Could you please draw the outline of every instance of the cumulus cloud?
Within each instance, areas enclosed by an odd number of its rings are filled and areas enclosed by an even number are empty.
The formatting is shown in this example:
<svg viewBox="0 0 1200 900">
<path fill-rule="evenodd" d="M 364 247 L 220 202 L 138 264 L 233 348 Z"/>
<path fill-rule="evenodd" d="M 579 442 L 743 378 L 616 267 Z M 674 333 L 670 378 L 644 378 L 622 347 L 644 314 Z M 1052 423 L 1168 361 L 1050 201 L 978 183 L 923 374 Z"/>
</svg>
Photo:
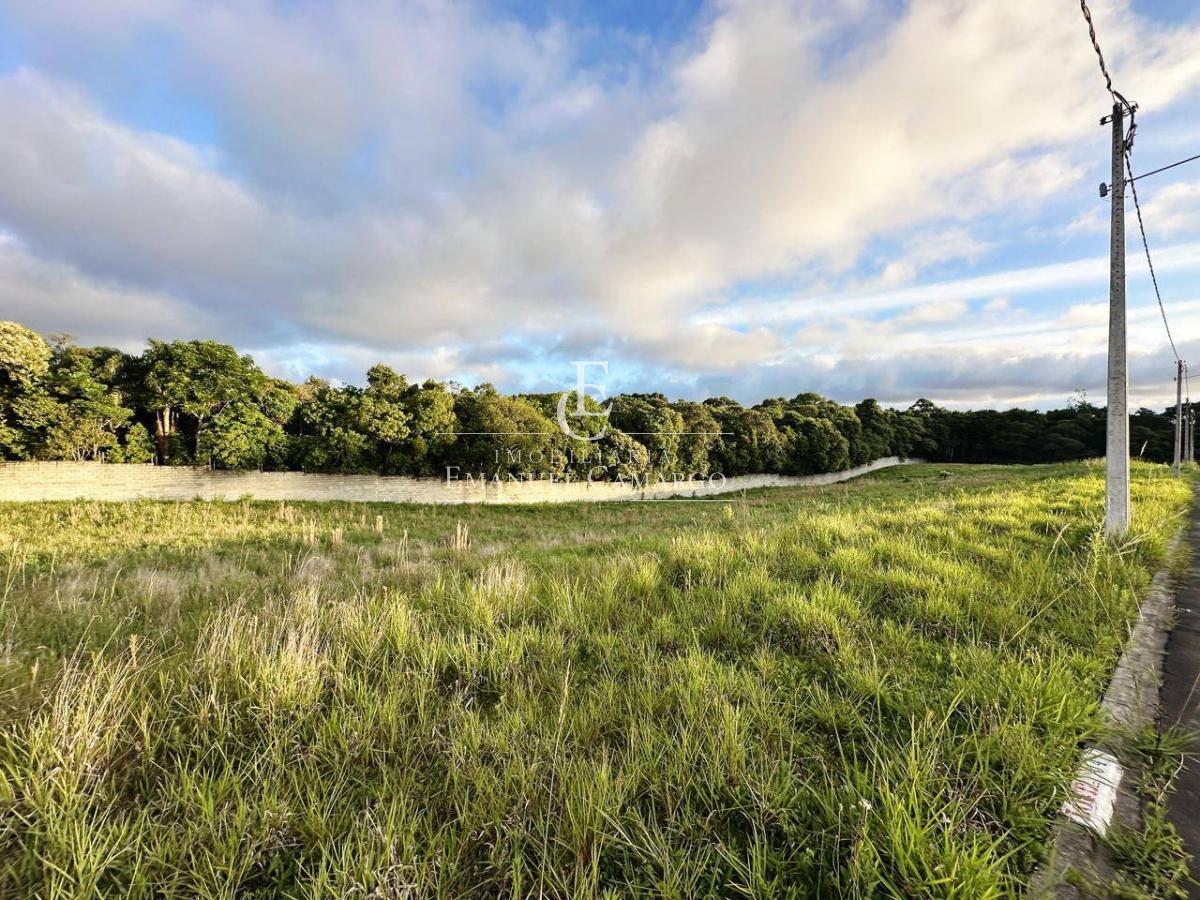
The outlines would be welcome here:
<svg viewBox="0 0 1200 900">
<path fill-rule="evenodd" d="M 1168 238 L 1200 232 L 1200 180 L 1180 182 L 1168 185 L 1156 191 L 1145 204 L 1145 217 L 1153 233 Z"/>
<path fill-rule="evenodd" d="M 1055 325 L 1062 327 L 1069 327 L 1083 325 L 1099 325 L 1106 324 L 1108 320 L 1109 307 L 1107 303 L 1074 304 L 1061 316 L 1056 320 Z"/>
<path fill-rule="evenodd" d="M 964 345 L 949 347 L 925 347 L 915 353 L 892 353 L 888 347 L 876 353 L 844 352 L 834 358 L 821 354 L 800 357 L 735 375 L 715 372 L 701 378 L 704 392 L 754 397 L 794 395 L 799 386 L 850 401 L 871 395 L 884 403 L 904 407 L 920 396 L 954 408 L 1062 406 L 1075 391 L 1082 389 L 1097 402 L 1103 403 L 1106 365 L 1103 343 L 1032 348 Z M 1147 349 L 1135 347 L 1130 352 L 1131 406 L 1163 407 L 1169 394 L 1173 398 L 1172 369 L 1161 345 Z M 1181 346 L 1181 353 L 1200 351 L 1200 341 Z"/>
<path fill-rule="evenodd" d="M 140 349 L 147 337 L 171 338 L 192 336 L 216 325 L 206 311 L 192 307 L 166 294 L 134 289 L 118 283 L 97 281 L 84 275 L 71 264 L 44 260 L 33 255 L 13 236 L 0 234 L 0 314 L 9 319 L 35 324 L 46 334 L 60 333 L 86 335 L 89 341 L 116 346 L 130 351 Z"/>
<path fill-rule="evenodd" d="M 660 362 L 691 370 L 740 368 L 767 362 L 783 350 L 784 344 L 779 335 L 765 328 L 759 328 L 744 332 L 714 324 L 695 324 L 672 329 L 660 337 L 634 341 L 633 348 L 642 355 Z"/>
<path fill-rule="evenodd" d="M 966 314 L 968 310 L 968 304 L 963 300 L 945 300 L 932 302 L 915 307 L 895 319 L 896 324 L 901 325 L 944 323 L 956 321 Z"/>
<path fill-rule="evenodd" d="M 1107 257 L 1090 257 L 1070 261 L 1005 270 L 979 276 L 930 282 L 903 288 L 831 293 L 815 292 L 789 298 L 743 302 L 730 309 L 700 311 L 696 321 L 734 323 L 773 323 L 881 312 L 946 301 L 983 299 L 997 294 L 1010 295 L 1033 294 L 1108 282 L 1109 265 Z M 1178 244 L 1158 249 L 1154 258 L 1156 272 L 1193 272 L 1200 268 L 1200 242 Z M 1127 274 L 1134 275 L 1148 274 L 1143 256 L 1130 253 L 1127 257 Z"/>
<path fill-rule="evenodd" d="M 474 370 L 509 379 L 520 365 L 486 365 L 477 349 L 502 332 L 545 350 L 595 345 L 673 377 L 702 379 L 806 354 L 848 392 L 835 347 L 783 336 L 778 325 L 839 315 L 865 316 L 861 339 L 887 334 L 905 347 L 965 318 L 971 302 L 1092 280 L 1097 260 L 1039 266 L 930 286 L 913 283 L 939 263 L 978 261 L 995 247 L 972 224 L 981 216 L 1022 215 L 1081 180 L 1080 142 L 1095 141 L 1098 74 L 1076 10 L 1065 3 L 914 0 L 898 11 L 892 3 L 738 0 L 713 3 L 676 46 L 633 49 L 612 34 L 600 51 L 590 30 L 553 17 L 536 26 L 473 4 L 360 2 L 300 7 L 269 3 L 14 1 L 8 5 L 31 34 L 27 67 L 0 77 L 0 225 L 20 240 L 22 263 L 0 253 L 3 283 L 37 282 L 36 263 L 57 268 L 59 283 L 27 317 L 38 327 L 105 302 L 147 310 L 135 334 L 209 333 L 262 349 L 282 369 L 299 360 L 340 367 L 383 356 L 434 374 Z M 1122 1 L 1096 6 L 1097 23 L 1125 91 L 1148 107 L 1163 109 L 1200 82 L 1199 27 L 1155 25 Z M 122 115 L 119 98 L 148 34 L 178 50 L 155 74 L 204 123 L 204 137 L 174 137 Z M 868 287 L 759 299 L 753 285 L 776 280 L 836 284 L 863 263 L 877 275 Z M 896 308 L 909 311 L 887 327 L 868 317 Z M 1191 265 L 1200 250 L 1184 243 L 1176 265 Z M 1175 222 L 1167 204 L 1188 200 L 1163 194 L 1164 228 Z M 897 248 L 880 260 L 879 241 Z"/>
<path fill-rule="evenodd" d="M 909 282 L 928 267 L 952 260 L 976 261 L 989 247 L 990 243 L 978 240 L 961 226 L 944 229 L 917 233 L 904 242 L 899 258 L 886 262 L 878 281 L 885 286 L 893 286 Z"/>
</svg>

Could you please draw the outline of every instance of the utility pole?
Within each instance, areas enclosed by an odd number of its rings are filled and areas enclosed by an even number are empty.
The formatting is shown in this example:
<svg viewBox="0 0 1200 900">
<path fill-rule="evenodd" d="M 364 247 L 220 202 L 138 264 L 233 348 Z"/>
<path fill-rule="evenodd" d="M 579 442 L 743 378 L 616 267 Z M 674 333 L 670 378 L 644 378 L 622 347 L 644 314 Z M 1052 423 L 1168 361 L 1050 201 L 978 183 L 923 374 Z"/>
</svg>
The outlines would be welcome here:
<svg viewBox="0 0 1200 900">
<path fill-rule="evenodd" d="M 1115 100 L 1111 117 L 1112 131 L 1112 165 L 1110 255 L 1110 299 L 1107 386 L 1106 497 L 1105 533 L 1111 537 L 1120 537 L 1126 532 L 1130 516 L 1126 338 L 1124 201 L 1125 186 L 1124 167 L 1125 144 L 1123 106 Z"/>
<path fill-rule="evenodd" d="M 1187 445 L 1188 449 L 1187 456 L 1187 461 L 1192 464 L 1195 460 L 1194 455 L 1194 430 L 1195 418 L 1192 406 L 1189 401 L 1187 414 L 1188 430 L 1188 438 Z"/>
<path fill-rule="evenodd" d="M 1194 439 L 1193 420 L 1193 411 L 1190 397 L 1185 397 L 1183 408 L 1182 462 L 1186 463 L 1194 461 L 1194 452 L 1193 443 Z M 1187 377 L 1185 373 L 1185 382 Z"/>
<path fill-rule="evenodd" d="M 1183 417 L 1183 441 L 1182 462 L 1186 464 L 1189 460 L 1190 414 L 1190 404 L 1185 403 Z"/>
<path fill-rule="evenodd" d="M 1181 445 L 1183 432 L 1182 413 L 1182 399 L 1183 365 L 1182 360 L 1177 360 L 1177 374 L 1176 379 L 1177 393 L 1175 415 L 1173 470 L 1175 477 L 1179 477 L 1182 459 L 1182 449 Z"/>
<path fill-rule="evenodd" d="M 1183 410 L 1182 425 L 1182 442 L 1183 440 L 1181 462 L 1186 464 L 1189 460 L 1189 442 L 1190 432 L 1189 428 L 1190 410 L 1190 403 L 1185 403 Z"/>
</svg>

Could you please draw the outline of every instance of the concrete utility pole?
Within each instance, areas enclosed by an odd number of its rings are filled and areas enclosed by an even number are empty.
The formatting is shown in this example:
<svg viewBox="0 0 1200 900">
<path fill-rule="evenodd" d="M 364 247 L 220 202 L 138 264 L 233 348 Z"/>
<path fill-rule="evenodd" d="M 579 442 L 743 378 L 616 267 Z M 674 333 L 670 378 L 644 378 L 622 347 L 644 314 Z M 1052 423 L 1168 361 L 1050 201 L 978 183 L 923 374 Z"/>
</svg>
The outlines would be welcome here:
<svg viewBox="0 0 1200 900">
<path fill-rule="evenodd" d="M 1183 432 L 1182 413 L 1182 399 L 1183 365 L 1182 360 L 1177 360 L 1177 374 L 1176 378 L 1177 394 L 1175 417 L 1173 472 L 1177 478 L 1180 474 L 1180 470 L 1182 459 L 1182 436 Z"/>
<path fill-rule="evenodd" d="M 1189 460 L 1190 414 L 1190 404 L 1185 404 L 1183 415 L 1183 433 L 1182 438 L 1183 442 L 1182 453 L 1182 462 L 1186 464 Z"/>
<path fill-rule="evenodd" d="M 1188 441 L 1189 435 L 1188 431 L 1189 419 L 1188 410 L 1185 404 L 1182 420 L 1182 442 L 1181 463 L 1187 464 L 1188 460 Z"/>
<path fill-rule="evenodd" d="M 1114 101 L 1112 116 L 1112 162 L 1110 260 L 1110 301 L 1107 388 L 1106 483 L 1106 504 L 1105 531 L 1108 536 L 1122 536 L 1127 529 L 1130 517 L 1126 337 L 1124 195 L 1125 191 L 1123 106 Z"/>
<path fill-rule="evenodd" d="M 1185 403 L 1183 411 L 1182 422 L 1182 445 L 1181 462 L 1184 463 L 1188 462 L 1189 446 L 1188 448 L 1189 431 L 1188 427 L 1189 421 L 1189 404 Z"/>
<path fill-rule="evenodd" d="M 1189 404 L 1187 415 L 1188 432 L 1187 447 L 1187 462 L 1192 463 L 1195 461 L 1194 454 L 1194 435 L 1195 415 L 1190 403 Z"/>
<path fill-rule="evenodd" d="M 1180 463 L 1188 461 L 1188 417 L 1190 403 L 1183 407 L 1183 424 L 1180 426 L 1181 430 L 1181 437 L 1183 441 L 1183 450 L 1180 456 Z"/>
</svg>

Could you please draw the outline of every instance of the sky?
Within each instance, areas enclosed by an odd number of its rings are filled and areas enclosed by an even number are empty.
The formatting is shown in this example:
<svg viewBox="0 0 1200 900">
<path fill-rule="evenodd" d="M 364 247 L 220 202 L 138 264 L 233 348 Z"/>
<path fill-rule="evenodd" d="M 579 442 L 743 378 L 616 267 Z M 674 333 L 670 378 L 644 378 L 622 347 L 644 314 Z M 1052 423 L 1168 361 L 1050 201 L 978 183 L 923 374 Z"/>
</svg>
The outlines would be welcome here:
<svg viewBox="0 0 1200 900">
<path fill-rule="evenodd" d="M 724 395 L 746 402 L 814 390 L 846 403 L 870 396 L 899 407 L 923 397 L 954 407 L 1059 407 L 1079 389 L 1103 403 L 1107 331 L 1109 206 L 1097 187 L 1110 178 L 1110 130 L 1098 123 L 1111 104 L 1077 4 L 1042 0 L 611 0 L 503 0 L 484 3 L 266 0 L 0 0 L 0 318 L 133 351 L 149 337 L 228 340 L 277 376 L 361 382 L 368 366 L 383 361 L 412 377 L 494 384 L 505 391 L 558 391 L 575 385 L 577 360 L 605 360 L 609 371 L 588 371 L 608 391 L 660 391 L 676 399 Z M 1096 30 L 1117 89 L 1140 105 L 1132 166 L 1140 173 L 1200 152 L 1200 7 L 1191 0 L 1092 0 Z M 1175 345 L 1200 376 L 1200 161 L 1138 182 L 1139 198 Z M 1130 399 L 1134 406 L 1173 402 L 1173 359 L 1128 202 Z"/>
</svg>

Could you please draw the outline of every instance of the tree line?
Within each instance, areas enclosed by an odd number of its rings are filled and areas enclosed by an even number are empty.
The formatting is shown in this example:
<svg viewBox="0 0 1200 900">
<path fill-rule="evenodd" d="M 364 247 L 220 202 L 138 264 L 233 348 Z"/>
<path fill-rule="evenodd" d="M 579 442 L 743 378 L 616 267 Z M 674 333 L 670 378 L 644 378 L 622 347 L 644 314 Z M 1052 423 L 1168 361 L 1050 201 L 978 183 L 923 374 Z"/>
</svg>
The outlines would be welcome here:
<svg viewBox="0 0 1200 900">
<path fill-rule="evenodd" d="M 136 355 L 105 347 L 80 347 L 64 336 L 45 338 L 20 324 L 0 321 L 0 457 L 9 460 L 81 460 L 316 472 L 444 476 L 449 468 L 462 475 L 627 479 L 661 475 L 811 474 L 836 471 L 891 455 L 952 462 L 1033 463 L 1079 459 L 1104 455 L 1105 413 L 1081 396 L 1059 410 L 947 410 L 923 399 L 900 411 L 869 399 L 848 407 L 813 393 L 767 399 L 749 408 L 727 397 L 672 402 L 661 393 L 622 394 L 611 399 L 608 416 L 574 417 L 567 435 L 555 419 L 560 394 L 503 394 L 487 383 L 473 388 L 429 380 L 417 384 L 382 363 L 369 369 L 364 386 L 338 385 L 313 377 L 298 385 L 266 375 L 249 356 L 215 341 L 151 341 Z M 1133 454 L 1168 462 L 1173 451 L 1172 410 L 1139 410 L 1130 418 Z M 571 396 L 570 409 L 581 400 L 588 412 L 601 411 L 594 398 Z"/>
</svg>

